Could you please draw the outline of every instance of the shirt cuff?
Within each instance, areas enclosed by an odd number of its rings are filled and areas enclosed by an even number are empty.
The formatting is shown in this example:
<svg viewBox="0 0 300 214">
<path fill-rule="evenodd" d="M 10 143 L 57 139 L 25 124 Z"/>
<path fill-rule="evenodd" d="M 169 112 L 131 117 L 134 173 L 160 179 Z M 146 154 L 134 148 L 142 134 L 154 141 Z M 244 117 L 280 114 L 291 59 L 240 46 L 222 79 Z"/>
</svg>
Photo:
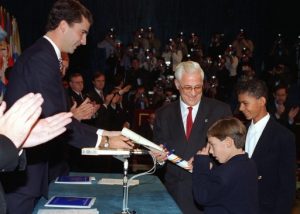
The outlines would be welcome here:
<svg viewBox="0 0 300 214">
<path fill-rule="evenodd" d="M 102 135 L 104 130 L 100 129 L 98 129 L 96 133 L 98 137 L 97 140 L 95 147 L 96 148 L 98 148 L 100 146 L 102 138 Z"/>
</svg>

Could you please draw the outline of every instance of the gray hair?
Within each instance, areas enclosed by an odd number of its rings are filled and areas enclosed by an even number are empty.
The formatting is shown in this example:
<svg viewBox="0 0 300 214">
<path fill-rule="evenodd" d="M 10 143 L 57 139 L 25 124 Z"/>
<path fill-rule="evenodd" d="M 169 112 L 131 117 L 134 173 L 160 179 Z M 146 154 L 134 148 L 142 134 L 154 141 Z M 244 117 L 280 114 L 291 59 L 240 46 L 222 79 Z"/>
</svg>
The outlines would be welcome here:
<svg viewBox="0 0 300 214">
<path fill-rule="evenodd" d="M 183 73 L 190 73 L 188 74 L 199 73 L 201 76 L 202 80 L 204 80 L 204 73 L 202 69 L 199 64 L 199 63 L 192 61 L 184 61 L 186 62 L 182 62 L 176 66 L 175 71 L 175 77 L 178 81 L 181 80 Z"/>
</svg>

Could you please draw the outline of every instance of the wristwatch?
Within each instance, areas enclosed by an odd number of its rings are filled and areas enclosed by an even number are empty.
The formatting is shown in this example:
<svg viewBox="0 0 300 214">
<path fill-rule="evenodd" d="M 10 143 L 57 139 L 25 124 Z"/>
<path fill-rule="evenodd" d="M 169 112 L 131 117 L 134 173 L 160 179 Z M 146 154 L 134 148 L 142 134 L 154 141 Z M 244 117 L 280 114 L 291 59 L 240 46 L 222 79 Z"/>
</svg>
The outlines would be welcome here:
<svg viewBox="0 0 300 214">
<path fill-rule="evenodd" d="M 107 136 L 102 136 L 105 137 L 105 142 L 104 140 L 103 147 L 105 148 L 109 148 L 109 144 L 110 146 L 109 141 L 109 137 Z"/>
</svg>

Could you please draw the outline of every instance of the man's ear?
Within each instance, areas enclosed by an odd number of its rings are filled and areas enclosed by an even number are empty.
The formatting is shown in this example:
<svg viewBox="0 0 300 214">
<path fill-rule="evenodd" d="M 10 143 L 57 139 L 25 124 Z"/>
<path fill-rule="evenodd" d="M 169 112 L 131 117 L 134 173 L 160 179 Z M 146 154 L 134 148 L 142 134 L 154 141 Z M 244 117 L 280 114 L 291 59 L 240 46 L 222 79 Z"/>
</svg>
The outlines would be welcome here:
<svg viewBox="0 0 300 214">
<path fill-rule="evenodd" d="M 64 33 L 66 30 L 68 26 L 68 23 L 64 20 L 60 21 L 60 22 L 58 26 L 60 30 Z"/>
</svg>

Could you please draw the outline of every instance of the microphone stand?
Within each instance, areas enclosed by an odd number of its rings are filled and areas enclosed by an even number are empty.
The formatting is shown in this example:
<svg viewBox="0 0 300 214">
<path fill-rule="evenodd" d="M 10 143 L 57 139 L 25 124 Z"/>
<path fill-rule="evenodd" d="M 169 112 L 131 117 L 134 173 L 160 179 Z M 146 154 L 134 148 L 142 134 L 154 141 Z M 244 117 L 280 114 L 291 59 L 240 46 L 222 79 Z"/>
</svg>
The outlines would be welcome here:
<svg viewBox="0 0 300 214">
<path fill-rule="evenodd" d="M 129 159 L 125 158 L 123 164 L 123 168 L 124 172 L 123 177 L 123 199 L 122 214 L 125 214 L 130 213 L 128 207 L 128 179 L 127 175 L 128 171 L 128 160 Z"/>
<path fill-rule="evenodd" d="M 151 156 L 153 160 L 153 167 L 149 170 L 145 172 L 141 173 L 138 174 L 133 176 L 129 179 L 128 178 L 128 158 L 130 158 L 130 155 L 124 155 L 120 156 L 114 156 L 114 157 L 123 162 L 123 201 L 122 210 L 121 214 L 136 214 L 136 211 L 134 210 L 130 211 L 128 207 L 128 192 L 130 181 L 140 176 L 148 174 L 152 174 L 155 172 L 156 168 L 156 161 L 155 157 Z M 140 155 L 148 154 L 148 151 L 138 150 L 131 152 L 131 154 Z"/>
<path fill-rule="evenodd" d="M 122 210 L 121 214 L 134 214 L 137 212 L 133 211 L 130 211 L 128 207 L 128 187 L 129 189 L 128 182 L 128 158 L 131 156 L 113 156 L 116 158 L 122 161 L 123 163 L 123 199 Z"/>
</svg>

